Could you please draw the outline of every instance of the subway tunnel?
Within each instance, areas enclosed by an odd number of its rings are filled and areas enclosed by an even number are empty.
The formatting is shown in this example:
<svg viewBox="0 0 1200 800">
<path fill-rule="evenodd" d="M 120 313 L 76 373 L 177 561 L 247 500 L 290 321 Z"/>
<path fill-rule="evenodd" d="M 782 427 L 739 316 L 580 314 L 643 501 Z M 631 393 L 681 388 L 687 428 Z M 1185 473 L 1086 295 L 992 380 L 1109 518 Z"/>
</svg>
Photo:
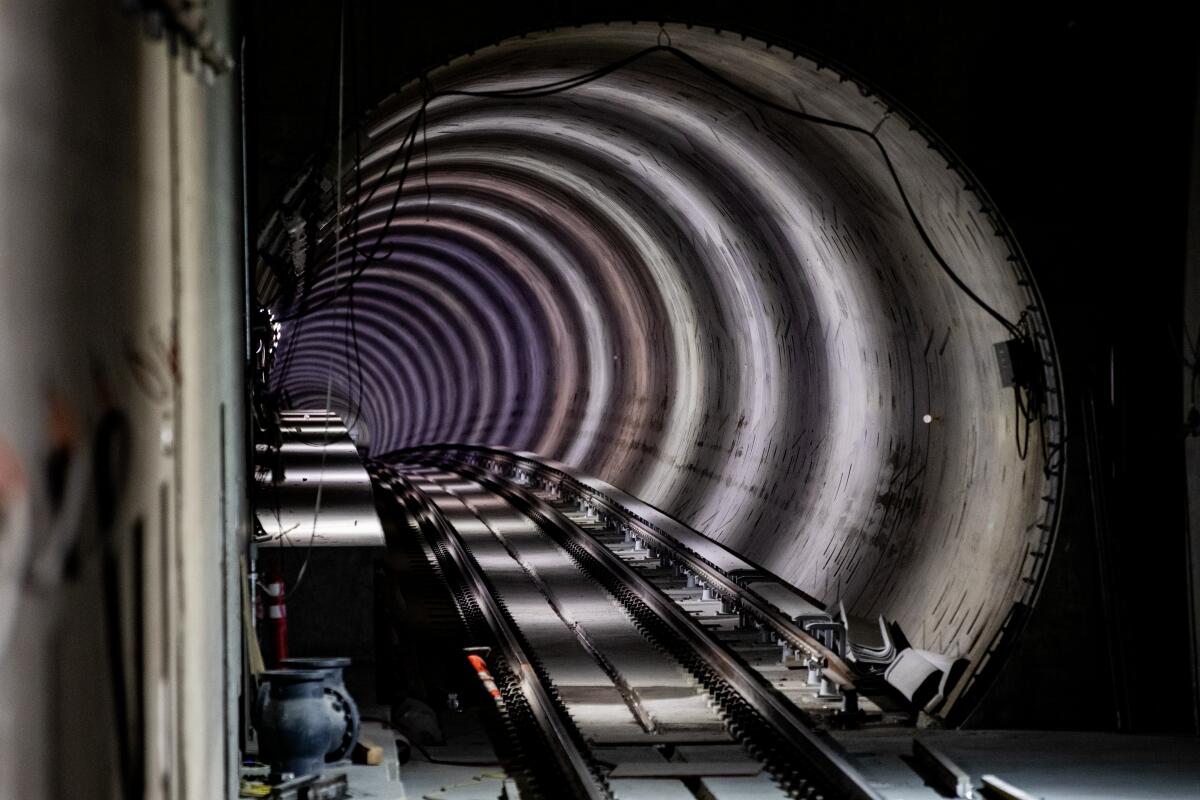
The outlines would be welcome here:
<svg viewBox="0 0 1200 800">
<path fill-rule="evenodd" d="M 453 4 L 132 0 L 116 4 L 0 1 L 0 767 L 0 798 L 312 796 L 699 800 L 814 796 L 893 800 L 955 795 L 1158 800 L 1200 796 L 1200 279 L 1197 41 L 1183 14 L 1069 5 L 618 3 Z M 290 754 L 274 711 L 296 686 L 313 736 Z"/>
<path fill-rule="evenodd" d="M 828 606 L 842 602 L 853 618 L 895 620 L 918 646 L 967 659 L 975 673 L 1035 602 L 1053 541 L 1063 482 L 1061 388 L 1055 347 L 1034 280 L 1002 217 L 964 165 L 919 120 L 855 76 L 796 52 L 739 34 L 692 26 L 616 23 L 533 33 L 457 58 L 384 101 L 296 180 L 287 204 L 260 236 L 257 291 L 278 332 L 270 383 L 292 408 L 333 406 L 347 420 L 359 449 L 375 459 L 418 444 L 479 443 L 531 451 L 597 476 L 740 552 Z M 1035 344 L 1034 378 L 1024 389 L 1007 386 L 994 345 L 1014 338 Z M 316 223 L 298 224 L 302 202 L 320 209 Z"/>
</svg>

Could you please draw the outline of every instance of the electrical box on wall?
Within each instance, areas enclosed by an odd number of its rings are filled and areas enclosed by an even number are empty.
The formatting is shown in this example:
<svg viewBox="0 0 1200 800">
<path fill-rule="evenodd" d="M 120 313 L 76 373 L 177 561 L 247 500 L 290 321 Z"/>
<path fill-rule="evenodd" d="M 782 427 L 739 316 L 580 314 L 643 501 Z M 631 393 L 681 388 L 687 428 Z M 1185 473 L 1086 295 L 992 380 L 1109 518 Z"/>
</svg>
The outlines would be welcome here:
<svg viewBox="0 0 1200 800">
<path fill-rule="evenodd" d="M 1020 339 L 1011 339 L 994 344 L 994 348 L 1003 387 L 1026 386 L 1030 385 L 1032 381 L 1032 374 L 1036 361 L 1036 355 L 1029 343 Z"/>
</svg>

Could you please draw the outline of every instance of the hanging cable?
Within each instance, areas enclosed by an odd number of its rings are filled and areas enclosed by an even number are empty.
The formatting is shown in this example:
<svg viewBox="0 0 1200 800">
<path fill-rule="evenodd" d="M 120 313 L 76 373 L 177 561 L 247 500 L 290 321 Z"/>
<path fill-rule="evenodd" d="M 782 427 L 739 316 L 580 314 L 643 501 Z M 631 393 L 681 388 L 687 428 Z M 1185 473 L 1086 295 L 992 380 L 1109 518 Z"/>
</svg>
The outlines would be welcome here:
<svg viewBox="0 0 1200 800">
<path fill-rule="evenodd" d="M 1024 376 L 1024 383 L 1015 386 L 1017 414 L 1016 445 L 1021 459 L 1026 458 L 1031 424 L 1044 421 L 1043 408 L 1044 381 L 1040 351 L 1026 313 L 1015 323 L 986 301 L 961 278 L 937 247 L 913 205 L 890 154 L 878 132 L 891 113 L 884 116 L 873 131 L 859 125 L 790 108 L 747 89 L 691 55 L 671 45 L 669 37 L 664 44 L 660 43 L 579 75 L 537 84 L 496 90 L 433 89 L 425 75 L 421 77 L 421 103 L 409 119 L 403 139 L 390 154 L 381 173 L 364 196 L 361 190 L 361 149 L 355 163 L 356 192 L 351 211 L 350 272 L 344 283 L 337 280 L 343 253 L 341 237 L 342 119 L 339 100 L 337 207 L 334 223 L 334 283 L 326 295 L 310 305 L 301 301 L 297 310 L 280 320 L 296 319 L 328 307 L 353 290 L 356 282 L 371 264 L 387 260 L 394 252 L 386 243 L 399 207 L 420 136 L 421 140 L 427 215 L 430 202 L 428 137 L 427 130 L 430 105 L 441 98 L 458 97 L 497 100 L 532 100 L 568 92 L 612 74 L 657 53 L 677 59 L 695 71 L 754 104 L 798 120 L 866 137 L 877 149 L 906 214 L 921 243 L 942 272 L 967 299 L 994 320 L 1030 354 L 1030 368 Z M 396 186 L 378 235 L 366 247 L 361 241 L 361 211 L 392 180 Z M 1043 435 L 1039 437 L 1046 469 L 1050 469 L 1048 445 Z"/>
<path fill-rule="evenodd" d="M 799 120 L 865 136 L 877 147 L 908 216 L 923 245 L 952 283 L 976 305 L 1017 338 L 1022 334 L 1018 326 L 984 300 L 962 280 L 936 247 L 911 202 L 888 151 L 878 133 L 855 124 L 812 114 L 785 106 L 750 91 L 671 44 L 653 46 L 578 76 L 535 85 L 500 90 L 432 89 L 422 76 L 422 100 L 399 147 L 392 153 L 380 176 L 365 197 L 355 202 L 356 219 L 362 206 L 369 202 L 387 182 L 393 168 L 403 154 L 394 197 L 378 238 L 368 252 L 363 252 L 356 242 L 352 244 L 365 263 L 350 275 L 346 287 L 351 286 L 369 263 L 379 259 L 379 253 L 395 215 L 409 170 L 418 135 L 427 125 L 428 108 L 433 101 L 443 97 L 467 97 L 483 99 L 538 99 L 569 91 L 600 79 L 656 53 L 669 54 L 703 75 L 756 104 Z M 328 305 L 338 298 L 336 286 L 334 292 L 306 311 L 310 312 Z M 428 172 L 427 140 L 424 147 Z"/>
<path fill-rule="evenodd" d="M 338 286 L 341 249 L 343 127 L 344 95 L 345 5 L 343 0 L 340 9 L 339 37 L 338 106 L 338 117 L 336 159 L 335 210 L 334 217 L 335 239 L 334 243 L 335 251 L 333 283 L 335 294 Z M 323 496 L 325 471 L 327 458 L 334 366 L 330 363 L 326 387 L 324 428 L 312 527 L 304 559 L 294 584 L 288 591 L 288 596 L 293 596 L 305 577 L 318 524 Z"/>
</svg>

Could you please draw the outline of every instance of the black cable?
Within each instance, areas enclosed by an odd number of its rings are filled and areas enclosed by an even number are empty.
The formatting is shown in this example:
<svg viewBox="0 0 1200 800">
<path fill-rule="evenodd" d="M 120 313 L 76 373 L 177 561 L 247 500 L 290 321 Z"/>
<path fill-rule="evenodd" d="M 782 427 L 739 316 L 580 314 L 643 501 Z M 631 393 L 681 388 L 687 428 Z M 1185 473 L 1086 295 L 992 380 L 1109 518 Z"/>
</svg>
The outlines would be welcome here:
<svg viewBox="0 0 1200 800">
<path fill-rule="evenodd" d="M 613 72 L 659 48 L 650 48 L 583 75 L 538 86 L 492 92 L 432 91 L 426 77 L 422 76 L 422 101 L 400 146 L 393 152 L 380 177 L 366 197 L 355 202 L 356 238 L 358 229 L 357 223 L 363 205 L 370 202 L 386 181 L 389 173 L 394 166 L 400 152 L 404 151 L 404 158 L 398 178 L 397 188 L 379 236 L 372 248 L 374 252 L 368 255 L 359 250 L 356 241 L 350 246 L 366 259 L 363 267 L 352 273 L 346 285 L 351 286 L 372 261 L 383 260 L 377 255 L 395 217 L 404 184 L 407 178 L 418 133 L 426 125 L 428 106 L 436 97 L 456 95 L 486 97 L 504 97 L 509 93 L 518 98 L 548 96 L 581 86 Z M 316 308 L 327 306 L 336 299 L 336 291 Z M 390 248 L 385 258 L 391 256 Z"/>
<path fill-rule="evenodd" d="M 428 135 L 428 115 L 423 118 L 422 127 L 423 157 L 423 174 L 426 197 L 426 206 L 425 210 L 426 222 L 429 222 L 429 212 L 431 204 L 431 190 L 429 180 L 429 158 Z M 425 98 L 424 102 L 427 106 L 430 89 L 430 85 L 427 78 L 422 76 L 422 91 Z"/>
<path fill-rule="evenodd" d="M 343 334 L 343 348 L 347 362 L 355 365 L 354 372 L 347 372 L 346 387 L 347 401 L 349 413 L 344 421 L 347 431 L 356 425 L 361 416 L 363 389 L 361 352 L 358 341 L 353 290 L 352 286 L 347 295 L 347 324 Z M 286 378 L 292 366 L 303 323 L 312 309 L 303 307 L 303 296 L 299 313 L 288 317 L 275 318 L 274 322 L 295 321 L 294 329 L 290 331 L 278 367 L 270 371 L 272 387 L 279 387 L 286 383 Z M 361 192 L 361 143 L 359 139 L 360 128 L 355 128 L 355 174 L 356 196 Z M 315 446 L 327 445 L 327 439 L 313 440 L 298 435 L 294 441 Z M 332 90 L 327 94 L 325 119 L 329 117 Z M 317 214 L 314 203 L 309 209 L 309 214 Z M 314 189 L 317 185 L 314 171 L 311 183 Z M 355 102 L 357 103 L 357 79 L 355 79 Z M 353 360 L 350 355 L 351 344 L 354 352 Z M 351 265 L 353 273 L 354 259 L 353 253 Z M 353 394 L 357 394 L 357 399 L 351 399 Z M 359 215 L 355 214 L 355 226 Z M 357 378 L 357 392 L 355 387 Z"/>
<path fill-rule="evenodd" d="M 357 354 L 357 338 L 354 287 L 349 286 L 346 296 L 346 321 L 342 337 L 343 351 L 347 365 L 344 396 L 347 404 L 347 413 L 343 421 L 347 432 L 357 424 L 361 415 L 362 379 L 361 358 L 353 358 L 350 353 L 353 348 Z M 355 143 L 354 174 L 355 195 L 361 192 L 361 155 L 360 126 L 356 126 L 354 130 Z M 351 85 L 353 89 L 353 102 L 356 107 L 359 99 L 358 59 L 351 55 Z M 351 4 L 349 26 L 354 27 L 354 4 Z M 355 254 L 351 252 L 351 275 L 355 266 Z M 357 208 L 354 223 L 357 226 Z M 340 207 L 336 213 L 342 213 Z M 340 163 L 337 170 L 341 170 Z"/>
<path fill-rule="evenodd" d="M 953 284 L 975 304 L 998 322 L 1014 337 L 1021 338 L 1019 327 L 985 301 L 964 282 L 937 249 L 912 205 L 885 145 L 875 132 L 854 124 L 812 114 L 787 107 L 751 92 L 690 55 L 670 45 L 655 45 L 581 75 L 543 84 L 500 90 L 471 90 L 449 89 L 429 91 L 427 78 L 422 77 L 422 101 L 399 148 L 394 152 L 380 177 L 366 197 L 356 202 L 355 217 L 361 213 L 361 206 L 369 202 L 385 183 L 400 151 L 405 151 L 395 196 L 371 255 L 362 254 L 367 259 L 362 268 L 352 272 L 346 285 L 352 285 L 369 263 L 377 259 L 379 249 L 393 220 L 408 172 L 418 131 L 427 124 L 428 107 L 432 101 L 442 97 L 469 97 L 485 99 L 536 99 L 562 93 L 602 78 L 655 53 L 672 55 L 710 79 L 759 105 L 800 120 L 866 136 L 875 144 L 882 157 L 907 213 L 924 246 Z M 336 290 L 333 294 L 308 311 L 328 305 L 334 301 L 338 294 Z M 352 243 L 352 248 L 358 249 L 357 243 Z M 424 168 L 428 170 L 428 157 Z"/>
<path fill-rule="evenodd" d="M 537 99 L 559 94 L 582 86 L 611 74 L 655 53 L 670 54 L 709 79 L 758 105 L 799 120 L 868 137 L 877 148 L 911 222 L 923 245 L 942 271 L 966 297 L 1000 324 L 1036 356 L 1037 352 L 1024 312 L 1018 323 L 1012 322 L 970 288 L 945 259 L 934 243 L 912 204 L 886 147 L 876 132 L 854 124 L 790 108 L 752 92 L 685 52 L 668 44 L 652 46 L 580 75 L 542 84 L 499 90 L 432 89 L 426 76 L 421 77 L 422 96 L 420 106 L 411 119 L 404 137 L 390 156 L 381 174 L 365 197 L 361 193 L 361 148 L 357 130 L 356 191 L 353 213 L 350 275 L 343 285 L 312 306 L 305 308 L 302 300 L 298 312 L 279 321 L 296 318 L 332 305 L 343 290 L 347 293 L 349 314 L 353 315 L 352 293 L 357 280 L 372 263 L 386 259 L 393 251 L 390 247 L 384 257 L 380 256 L 384 242 L 395 219 L 419 135 L 423 133 L 424 169 L 427 215 L 431 199 L 428 171 L 429 167 L 427 125 L 430 103 L 441 97 L 469 97 L 483 99 Z M 1015 434 L 1018 454 L 1023 461 L 1027 456 L 1030 430 L 1035 419 L 1043 426 L 1041 380 L 1033 380 L 1028 386 L 1014 386 L 1017 417 Z M 386 183 L 402 152 L 403 156 L 394 194 L 379 234 L 367 253 L 359 245 L 362 211 Z M 1044 435 L 1040 437 L 1045 469 L 1049 469 L 1049 455 Z M 358 364 L 361 409 L 361 359 Z M 1028 402 L 1022 402 L 1022 390 L 1029 392 Z M 360 257 L 363 264 L 355 266 Z"/>
<path fill-rule="evenodd" d="M 336 170 L 337 186 L 334 205 L 335 239 L 335 262 L 334 285 L 335 295 L 337 290 L 337 271 L 336 254 L 340 247 L 341 200 L 343 116 L 344 108 L 344 78 L 346 10 L 346 2 L 342 0 L 339 10 L 337 61 L 337 159 Z M 329 419 L 326 415 L 321 446 L 321 475 L 317 483 L 312 528 L 305 550 L 305 556 L 292 587 L 284 589 L 284 597 L 293 597 L 302 584 L 309 565 L 317 529 L 323 491 L 325 484 L 324 475 L 329 437 Z M 317 237 L 313 234 L 307 241 L 312 256 L 306 264 L 306 284 L 311 271 L 311 286 L 316 284 L 319 261 L 315 258 Z M 325 400 L 326 414 L 330 414 L 333 368 L 330 364 Z M 289 541 L 281 531 L 281 545 Z M 280 546 L 281 560 L 284 548 Z"/>
<path fill-rule="evenodd" d="M 343 348 L 347 363 L 353 365 L 353 369 L 347 369 L 345 392 L 348 413 L 343 422 L 348 433 L 358 424 L 362 415 L 363 389 L 363 370 L 358 338 L 355 299 L 355 286 L 351 284 L 346 293 L 346 325 L 343 337 Z M 360 197 L 362 189 L 361 168 L 362 151 L 361 140 L 361 126 L 356 126 L 354 132 L 355 149 L 354 170 L 355 198 Z M 353 55 L 351 69 L 354 106 L 359 106 L 359 61 Z M 353 225 L 355 239 L 360 217 L 356 201 Z M 351 251 L 351 274 L 354 275 L 357 253 Z"/>
<path fill-rule="evenodd" d="M 945 260 L 932 241 L 913 207 L 887 150 L 875 131 L 871 131 L 856 125 L 818 116 L 786 107 L 751 92 L 684 52 L 667 45 L 667 51 L 703 74 L 758 104 L 787 115 L 813 123 L 845 130 L 867 136 L 876 146 L 883 159 L 908 215 L 926 248 L 944 272 L 962 292 L 1015 336 L 1020 336 L 1017 326 L 1001 314 L 969 288 Z"/>
<path fill-rule="evenodd" d="M 1024 461 L 1028 454 L 1029 438 L 1031 426 L 1031 421 L 1021 399 L 1021 387 L 1015 385 L 1013 389 L 1015 404 L 1015 422 L 1014 426 L 1017 452 L 1020 459 Z M 1024 422 L 1024 439 L 1022 442 L 1022 422 Z"/>
<path fill-rule="evenodd" d="M 305 309 L 302 299 L 299 309 L 291 314 L 278 317 L 277 321 L 290 321 L 329 306 L 337 299 L 343 290 L 348 291 L 371 263 L 384 260 L 391 255 L 391 250 L 384 256 L 380 257 L 381 247 L 396 213 L 404 183 L 407 177 L 418 130 L 425 113 L 425 101 L 414 118 L 405 138 L 395 152 L 376 185 L 364 200 L 357 202 L 354 214 L 355 239 L 357 239 L 361 214 L 361 206 L 370 200 L 384 182 L 395 158 L 402 150 L 405 154 L 393 199 L 380 234 L 372 248 L 374 252 L 368 253 L 364 252 L 355 241 L 350 242 L 352 264 L 356 256 L 363 259 L 362 267 L 352 270 L 347 280 L 337 287 L 326 297 Z"/>
<path fill-rule="evenodd" d="M 1186 352 L 1180 348 L 1179 343 L 1169 322 L 1164 322 L 1164 329 L 1173 351 L 1180 361 L 1181 365 L 1187 368 L 1190 378 L 1189 401 L 1192 406 L 1197 406 L 1197 385 L 1200 378 L 1200 330 L 1197 331 L 1197 337 L 1195 341 L 1185 328 L 1181 329 L 1180 337 L 1184 340 L 1187 347 Z"/>
</svg>

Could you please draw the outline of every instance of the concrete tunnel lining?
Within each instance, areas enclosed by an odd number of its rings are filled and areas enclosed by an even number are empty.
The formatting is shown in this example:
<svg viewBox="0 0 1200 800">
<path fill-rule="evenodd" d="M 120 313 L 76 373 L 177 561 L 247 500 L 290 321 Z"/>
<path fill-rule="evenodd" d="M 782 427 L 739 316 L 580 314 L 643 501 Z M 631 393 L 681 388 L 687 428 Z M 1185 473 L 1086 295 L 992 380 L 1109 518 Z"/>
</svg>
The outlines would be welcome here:
<svg viewBox="0 0 1200 800">
<path fill-rule="evenodd" d="M 400 197 L 387 167 L 421 105 L 421 84 L 414 83 L 375 109 L 361 138 L 361 176 L 354 175 L 352 134 L 343 168 L 344 209 L 362 202 L 357 222 L 344 210 L 341 247 L 334 246 L 333 195 L 327 190 L 318 269 L 304 304 L 283 291 L 265 264 L 259 264 L 259 299 L 282 321 L 272 383 L 296 408 L 321 406 L 332 369 L 334 405 L 353 418 L 359 442 L 374 455 L 429 442 L 477 442 L 533 451 L 596 475 L 721 541 L 825 602 L 843 600 L 852 615 L 896 619 L 918 646 L 969 658 L 975 670 L 998 640 L 1015 603 L 1031 606 L 1049 553 L 1061 489 L 1061 464 L 1044 464 L 1041 439 L 1061 440 L 1061 412 L 1030 431 L 1030 456 L 1019 456 L 1013 394 L 1003 388 L 992 345 L 1010 335 L 951 283 L 919 238 L 876 146 L 865 136 L 796 120 L 756 105 L 669 55 L 656 53 L 570 91 L 538 99 L 439 97 L 430 104 Z M 739 34 L 668 24 L 670 43 L 762 98 L 877 131 L 931 240 L 966 284 L 1011 321 L 1025 317 L 1041 341 L 1051 405 L 1062 404 L 1053 346 L 1030 273 L 1005 226 L 964 168 L 911 116 L 845 73 Z M 579 75 L 657 43 L 659 26 L 624 23 L 533 33 L 455 60 L 427 76 L 436 89 L 493 89 L 535 85 Z M 287 221 L 278 218 L 262 239 L 278 251 L 287 246 Z M 365 266 L 352 245 L 381 257 Z"/>
</svg>

